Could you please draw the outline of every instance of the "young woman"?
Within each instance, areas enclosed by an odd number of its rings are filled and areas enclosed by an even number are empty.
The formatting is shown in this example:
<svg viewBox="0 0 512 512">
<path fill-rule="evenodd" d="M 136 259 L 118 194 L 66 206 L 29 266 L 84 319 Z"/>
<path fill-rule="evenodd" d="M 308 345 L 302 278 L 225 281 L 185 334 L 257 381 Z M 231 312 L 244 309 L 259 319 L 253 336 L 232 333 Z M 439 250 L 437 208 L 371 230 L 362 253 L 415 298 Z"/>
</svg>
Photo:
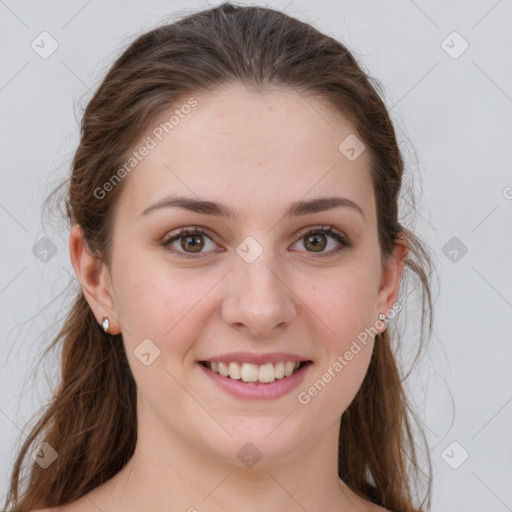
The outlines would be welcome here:
<svg viewBox="0 0 512 512">
<path fill-rule="evenodd" d="M 405 268 L 416 276 L 423 291 L 422 321 L 431 327 L 430 254 L 414 234 L 398 222 L 398 202 L 404 164 L 386 107 L 366 74 L 342 44 L 284 13 L 261 7 L 239 7 L 227 3 L 141 35 L 116 61 L 85 110 L 65 202 L 70 223 L 70 257 L 81 289 L 54 344 L 62 343 L 62 381 L 46 411 L 27 439 L 15 463 L 6 510 L 16 512 L 44 509 L 61 512 L 208 511 L 425 511 L 430 507 L 429 486 L 422 502 L 413 485 L 419 469 L 402 379 L 391 345 L 398 332 L 387 324 L 410 298 L 400 294 Z M 22 489 L 24 458 L 31 468 Z"/>
</svg>

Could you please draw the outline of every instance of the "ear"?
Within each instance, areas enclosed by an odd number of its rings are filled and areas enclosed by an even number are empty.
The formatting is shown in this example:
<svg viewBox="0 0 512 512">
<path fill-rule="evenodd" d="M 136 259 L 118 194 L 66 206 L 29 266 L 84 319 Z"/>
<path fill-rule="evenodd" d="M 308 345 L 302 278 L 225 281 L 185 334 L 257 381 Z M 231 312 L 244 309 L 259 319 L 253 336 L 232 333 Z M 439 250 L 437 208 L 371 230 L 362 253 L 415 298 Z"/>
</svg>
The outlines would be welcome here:
<svg viewBox="0 0 512 512">
<path fill-rule="evenodd" d="M 395 245 L 393 252 L 389 257 L 383 268 L 382 273 L 381 281 L 378 293 L 377 308 L 377 316 L 382 313 L 386 314 L 395 304 L 398 296 L 400 281 L 403 273 L 404 263 L 408 253 L 408 245 L 405 237 L 402 232 L 397 239 Z"/>
<path fill-rule="evenodd" d="M 71 230 L 69 245 L 71 262 L 75 272 L 79 280 L 85 297 L 90 306 L 99 325 L 101 325 L 103 316 L 108 316 L 110 323 L 109 334 L 119 334 L 121 330 L 117 317 L 115 302 L 108 269 L 106 265 L 98 258 L 91 254 L 85 244 L 84 240 L 83 231 L 80 225 L 76 223 Z"/>
</svg>

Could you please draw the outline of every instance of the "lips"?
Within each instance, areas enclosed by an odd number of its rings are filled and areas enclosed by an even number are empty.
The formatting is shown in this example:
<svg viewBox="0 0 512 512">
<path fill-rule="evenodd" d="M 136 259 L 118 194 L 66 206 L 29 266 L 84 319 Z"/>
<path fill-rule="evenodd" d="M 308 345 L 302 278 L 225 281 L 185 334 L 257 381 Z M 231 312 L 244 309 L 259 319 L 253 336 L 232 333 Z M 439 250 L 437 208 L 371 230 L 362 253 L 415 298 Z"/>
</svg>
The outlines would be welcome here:
<svg viewBox="0 0 512 512">
<path fill-rule="evenodd" d="M 286 353 L 277 353 L 259 354 L 236 352 L 212 357 L 207 360 L 200 361 L 200 364 L 214 373 L 221 376 L 229 379 L 247 383 L 271 383 L 277 380 L 288 378 L 303 366 L 311 361 L 303 357 L 296 354 Z"/>
<path fill-rule="evenodd" d="M 250 362 L 240 362 L 240 357 L 236 357 L 237 361 L 229 360 L 234 354 L 228 354 L 201 361 L 197 361 L 197 365 L 205 377 L 222 391 L 238 399 L 247 400 L 275 400 L 286 395 L 299 386 L 313 366 L 313 361 L 291 354 L 255 355 L 251 357 L 243 356 L 247 359 L 264 361 L 261 365 Z M 281 360 L 268 363 L 268 358 Z M 223 376 L 220 371 L 228 374 Z M 224 361 L 218 361 L 224 357 Z"/>
</svg>

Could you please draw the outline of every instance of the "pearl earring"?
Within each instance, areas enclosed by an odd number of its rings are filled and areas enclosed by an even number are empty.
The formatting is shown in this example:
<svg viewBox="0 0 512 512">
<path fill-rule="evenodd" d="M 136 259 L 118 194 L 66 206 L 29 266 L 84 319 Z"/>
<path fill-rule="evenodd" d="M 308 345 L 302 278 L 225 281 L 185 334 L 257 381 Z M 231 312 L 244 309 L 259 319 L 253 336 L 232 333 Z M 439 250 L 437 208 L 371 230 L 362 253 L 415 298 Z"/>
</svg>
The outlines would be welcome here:
<svg viewBox="0 0 512 512">
<path fill-rule="evenodd" d="M 380 315 L 379 313 L 379 320 L 387 322 L 387 316 L 385 314 L 381 313 Z"/>
<path fill-rule="evenodd" d="M 106 316 L 104 316 L 102 320 L 102 326 L 105 332 L 108 333 L 110 323 L 108 317 Z"/>
</svg>

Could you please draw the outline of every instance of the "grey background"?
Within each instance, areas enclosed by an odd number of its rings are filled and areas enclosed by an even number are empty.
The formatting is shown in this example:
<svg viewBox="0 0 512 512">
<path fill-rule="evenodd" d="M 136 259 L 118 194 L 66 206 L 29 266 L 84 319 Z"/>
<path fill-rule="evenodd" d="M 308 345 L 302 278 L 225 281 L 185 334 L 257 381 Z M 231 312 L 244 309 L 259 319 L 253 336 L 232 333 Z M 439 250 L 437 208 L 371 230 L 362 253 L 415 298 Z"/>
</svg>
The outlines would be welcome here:
<svg viewBox="0 0 512 512">
<path fill-rule="evenodd" d="M 502 512 L 512 509 L 512 443 L 510 434 L 512 419 L 512 339 L 510 321 L 512 314 L 511 227 L 512 213 L 511 130 L 512 112 L 512 1 L 323 1 L 284 0 L 265 3 L 308 22 L 345 43 L 367 70 L 382 83 L 407 162 L 411 183 L 418 197 L 416 221 L 412 227 L 434 250 L 439 281 L 434 333 L 426 355 L 409 380 L 416 408 L 425 427 L 433 462 L 433 511 Z M 208 2 L 149 1 L 0 1 L 0 216 L 1 238 L 0 263 L 0 334 L 2 346 L 0 385 L 0 495 L 4 497 L 15 452 L 28 429 L 26 423 L 49 399 L 49 388 L 58 375 L 58 360 L 39 366 L 38 359 L 54 333 L 70 298 L 61 295 L 73 273 L 68 253 L 68 234 L 63 223 L 41 224 L 42 202 L 57 180 L 66 174 L 77 142 L 80 111 L 112 61 L 132 38 L 179 13 L 208 7 Z M 30 47 L 45 30 L 59 43 L 56 51 L 45 60 Z M 418 330 L 408 327 L 405 350 L 413 351 Z M 50 251 L 45 256 L 38 243 L 45 236 L 52 242 L 41 242 Z M 470 46 L 455 58 L 465 44 L 456 31 Z M 465 452 L 470 456 L 455 470 Z"/>
</svg>

